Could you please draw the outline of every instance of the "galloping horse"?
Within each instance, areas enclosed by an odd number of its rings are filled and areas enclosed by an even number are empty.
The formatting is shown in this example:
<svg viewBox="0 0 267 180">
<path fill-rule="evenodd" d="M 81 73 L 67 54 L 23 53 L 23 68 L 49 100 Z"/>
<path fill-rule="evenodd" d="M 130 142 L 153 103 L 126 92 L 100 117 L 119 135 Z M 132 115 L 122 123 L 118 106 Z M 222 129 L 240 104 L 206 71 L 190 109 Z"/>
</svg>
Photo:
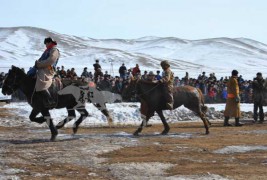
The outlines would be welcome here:
<svg viewBox="0 0 267 180">
<path fill-rule="evenodd" d="M 154 115 L 154 112 L 157 112 L 164 126 L 164 130 L 162 132 L 163 136 L 169 132 L 170 128 L 163 114 L 163 110 L 167 110 L 165 100 L 163 94 L 163 85 L 143 80 L 132 80 L 129 84 L 125 89 L 122 94 L 123 100 L 129 100 L 132 95 L 134 91 L 141 100 L 141 112 L 145 117 L 142 122 L 139 128 L 135 131 L 134 135 L 138 135 L 142 131 L 143 127 L 147 124 L 148 120 Z M 207 108 L 204 104 L 204 98 L 202 93 L 200 89 L 190 86 L 183 86 L 179 87 L 175 87 L 173 94 L 174 101 L 173 110 L 183 105 L 194 112 L 203 120 L 204 126 L 206 130 L 206 134 L 209 134 L 209 128 L 210 122 L 206 119 L 205 114 Z"/>
<path fill-rule="evenodd" d="M 87 101 L 92 95 L 92 91 L 87 90 L 88 94 L 82 94 L 83 91 L 79 90 L 77 91 L 73 91 L 68 93 L 64 92 L 64 87 L 62 90 L 61 95 L 57 94 L 56 100 L 57 102 L 56 109 L 62 108 L 66 108 L 68 112 L 68 116 L 63 120 L 55 127 L 49 112 L 49 109 L 44 107 L 42 103 L 43 101 L 42 97 L 37 93 L 35 93 L 35 84 L 36 80 L 28 76 L 18 67 L 13 66 L 9 71 L 7 76 L 4 81 L 2 92 L 5 96 L 6 94 L 10 95 L 14 92 L 19 89 L 26 95 L 28 102 L 33 108 L 29 117 L 31 121 L 36 122 L 40 124 L 46 122 L 50 128 L 51 134 L 51 141 L 55 140 L 58 133 L 57 129 L 62 128 L 65 124 L 71 120 L 76 117 L 75 110 L 77 110 L 81 115 L 78 120 L 74 123 L 73 127 L 73 131 L 74 135 L 77 132 L 79 124 L 89 115 L 85 107 L 85 101 L 81 105 L 77 100 L 74 94 L 80 93 L 83 97 L 88 96 Z M 109 114 L 104 103 L 99 103 L 96 101 L 91 101 L 107 118 L 108 122 L 111 123 L 112 119 Z M 40 117 L 36 117 L 40 113 L 43 115 Z M 84 100 L 84 98 L 81 99 Z M 79 104 L 79 106 L 76 105 Z"/>
</svg>

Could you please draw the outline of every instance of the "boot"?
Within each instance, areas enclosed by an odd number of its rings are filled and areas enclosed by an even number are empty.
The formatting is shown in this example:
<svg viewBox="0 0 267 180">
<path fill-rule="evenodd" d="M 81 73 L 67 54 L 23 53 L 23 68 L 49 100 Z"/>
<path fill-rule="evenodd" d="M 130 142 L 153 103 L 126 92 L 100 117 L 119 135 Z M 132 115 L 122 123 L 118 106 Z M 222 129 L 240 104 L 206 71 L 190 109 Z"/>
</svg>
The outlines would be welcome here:
<svg viewBox="0 0 267 180">
<path fill-rule="evenodd" d="M 231 126 L 233 125 L 229 124 L 229 117 L 225 117 L 224 122 L 224 126 Z"/>
<path fill-rule="evenodd" d="M 256 113 L 254 113 L 253 117 L 254 119 L 255 124 L 256 123 L 258 119 L 258 114 Z"/>
<path fill-rule="evenodd" d="M 264 114 L 262 112 L 260 115 L 260 119 L 259 123 L 263 123 L 264 121 Z"/>
<path fill-rule="evenodd" d="M 166 108 L 169 110 L 173 110 L 173 104 L 171 103 L 166 103 Z"/>
<path fill-rule="evenodd" d="M 239 117 L 237 118 L 235 118 L 235 126 L 242 126 L 244 124 L 239 123 Z"/>
<path fill-rule="evenodd" d="M 44 90 L 39 92 L 41 94 L 43 101 L 44 107 L 47 108 L 54 108 L 56 106 L 56 102 L 54 100 L 51 96 L 48 90 Z"/>
</svg>

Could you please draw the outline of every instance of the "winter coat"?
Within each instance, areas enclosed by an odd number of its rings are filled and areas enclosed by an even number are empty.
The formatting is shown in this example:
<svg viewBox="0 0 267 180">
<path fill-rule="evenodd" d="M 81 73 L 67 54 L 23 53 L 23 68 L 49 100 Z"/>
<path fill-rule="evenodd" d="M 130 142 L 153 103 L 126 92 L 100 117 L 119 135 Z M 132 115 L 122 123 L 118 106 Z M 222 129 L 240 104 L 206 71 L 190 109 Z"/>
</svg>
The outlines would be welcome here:
<svg viewBox="0 0 267 180">
<path fill-rule="evenodd" d="M 141 74 L 141 72 L 139 68 L 140 67 L 134 67 L 132 71 L 133 76 L 136 76 L 137 74 Z"/>
<path fill-rule="evenodd" d="M 228 96 L 227 98 L 226 105 L 224 113 L 225 118 L 226 117 L 239 117 L 241 116 L 240 107 L 240 102 L 237 102 L 236 99 L 239 98 L 240 100 L 239 92 L 239 88 L 237 78 L 238 77 L 232 76 L 227 83 L 227 92 Z"/>
<path fill-rule="evenodd" d="M 119 73 L 121 76 L 125 76 L 126 72 L 127 72 L 127 70 L 126 66 L 122 65 L 119 69 Z"/>
<path fill-rule="evenodd" d="M 98 69 L 102 69 L 101 68 L 100 64 L 96 63 L 94 65 L 93 63 L 94 70 L 97 71 Z"/>
<path fill-rule="evenodd" d="M 59 58 L 59 52 L 55 45 L 50 51 L 49 57 L 47 59 L 39 61 L 40 60 L 38 60 L 36 65 L 38 70 L 37 72 L 36 81 L 36 86 L 35 84 L 36 91 L 41 91 L 46 90 L 51 86 L 53 77 L 54 77 L 55 72 L 52 66 L 56 63 Z"/>
<path fill-rule="evenodd" d="M 169 68 L 165 70 L 163 74 L 164 74 L 160 80 L 159 80 L 160 82 L 165 84 L 168 89 L 172 91 L 174 83 L 174 75 L 172 71 L 171 72 L 170 68 Z"/>
<path fill-rule="evenodd" d="M 265 80 L 262 78 L 254 78 L 253 82 L 252 83 L 253 93 L 253 97 L 254 103 L 261 104 L 263 104 L 264 96 L 264 86 Z"/>
</svg>

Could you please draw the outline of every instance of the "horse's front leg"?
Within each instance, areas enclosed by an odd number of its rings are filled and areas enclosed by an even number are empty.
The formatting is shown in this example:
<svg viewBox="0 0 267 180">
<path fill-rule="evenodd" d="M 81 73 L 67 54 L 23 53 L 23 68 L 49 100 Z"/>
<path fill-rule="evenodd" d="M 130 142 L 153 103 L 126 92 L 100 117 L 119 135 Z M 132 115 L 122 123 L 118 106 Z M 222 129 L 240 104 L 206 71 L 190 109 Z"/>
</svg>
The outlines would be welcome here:
<svg viewBox="0 0 267 180">
<path fill-rule="evenodd" d="M 163 114 L 163 111 L 161 110 L 157 110 L 159 111 L 156 111 L 159 116 L 160 117 L 162 122 L 164 126 L 164 129 L 161 134 L 163 135 L 167 135 L 170 129 L 170 128 Z"/>
<path fill-rule="evenodd" d="M 29 119 L 33 122 L 35 122 L 41 124 L 45 122 L 46 120 L 43 116 L 41 117 L 35 117 L 41 112 L 38 110 L 34 109 L 33 108 L 29 117 Z"/>
<path fill-rule="evenodd" d="M 63 120 L 59 122 L 56 126 L 57 129 L 59 129 L 63 127 L 65 127 L 63 126 L 74 118 L 76 117 L 75 110 L 72 108 L 67 108 L 68 113 L 68 117 L 67 117 Z"/>
<path fill-rule="evenodd" d="M 74 123 L 73 128 L 73 134 L 76 134 L 78 130 L 78 128 L 81 122 L 87 117 L 88 117 L 89 114 L 85 108 L 85 107 L 81 108 L 77 108 L 77 110 L 81 115 L 79 119 Z"/>
<path fill-rule="evenodd" d="M 56 137 L 58 134 L 58 132 L 55 126 L 54 125 L 48 109 L 47 110 L 43 110 L 41 113 L 46 121 L 48 126 L 49 126 L 49 128 L 51 132 L 51 136 L 50 140 L 53 141 L 55 141 Z"/>
<path fill-rule="evenodd" d="M 147 115 L 144 117 L 142 117 L 143 120 L 141 124 L 137 130 L 133 133 L 134 136 L 138 136 L 139 134 L 140 132 L 141 134 L 142 129 L 147 126 L 147 124 L 151 116 Z"/>
</svg>

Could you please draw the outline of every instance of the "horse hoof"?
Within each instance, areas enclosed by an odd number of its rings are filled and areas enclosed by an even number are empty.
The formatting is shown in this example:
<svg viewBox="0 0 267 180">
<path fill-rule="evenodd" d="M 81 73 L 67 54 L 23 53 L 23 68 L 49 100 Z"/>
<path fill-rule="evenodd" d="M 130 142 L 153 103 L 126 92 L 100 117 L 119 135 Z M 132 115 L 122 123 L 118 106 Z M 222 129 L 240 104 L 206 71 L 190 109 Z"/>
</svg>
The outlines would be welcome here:
<svg viewBox="0 0 267 180">
<path fill-rule="evenodd" d="M 109 127 L 112 128 L 113 126 L 113 122 L 108 122 Z"/>
<path fill-rule="evenodd" d="M 139 136 L 139 133 L 138 132 L 134 132 L 133 135 L 135 136 Z"/>
<path fill-rule="evenodd" d="M 209 133 L 209 131 L 206 131 L 206 135 L 210 134 Z"/>
<path fill-rule="evenodd" d="M 73 135 L 75 135 L 77 133 L 78 129 L 79 128 L 73 128 Z"/>
<path fill-rule="evenodd" d="M 58 135 L 53 135 L 52 137 L 51 135 L 50 141 L 55 141 L 56 140 L 56 136 Z"/>
<path fill-rule="evenodd" d="M 167 135 L 169 133 L 164 131 L 160 134 L 163 135 Z"/>
</svg>

